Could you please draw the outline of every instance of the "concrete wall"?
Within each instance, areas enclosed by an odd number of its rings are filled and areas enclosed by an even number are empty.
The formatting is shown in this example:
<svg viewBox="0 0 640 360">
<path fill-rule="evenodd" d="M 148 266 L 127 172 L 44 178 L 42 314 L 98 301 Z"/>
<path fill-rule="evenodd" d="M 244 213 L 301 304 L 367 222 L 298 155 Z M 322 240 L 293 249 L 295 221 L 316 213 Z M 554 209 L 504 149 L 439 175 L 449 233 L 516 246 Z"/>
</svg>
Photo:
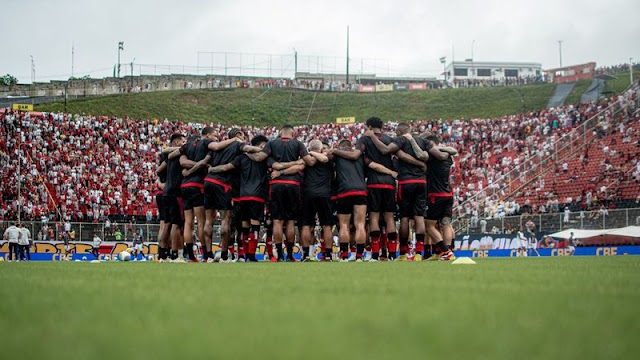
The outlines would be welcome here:
<svg viewBox="0 0 640 360">
<path fill-rule="evenodd" d="M 221 77 L 202 75 L 162 75 L 152 76 L 144 75 L 131 77 L 94 79 L 62 81 L 53 81 L 45 83 L 19 84 L 10 89 L 6 86 L 0 86 L 0 98 L 11 96 L 63 96 L 68 82 L 68 94 L 74 96 L 85 96 L 108 95 L 129 92 L 143 92 L 188 89 L 199 89 L 229 87 L 236 87 L 238 82 L 252 80 L 256 81 L 265 80 L 264 78 L 238 77 Z"/>
</svg>

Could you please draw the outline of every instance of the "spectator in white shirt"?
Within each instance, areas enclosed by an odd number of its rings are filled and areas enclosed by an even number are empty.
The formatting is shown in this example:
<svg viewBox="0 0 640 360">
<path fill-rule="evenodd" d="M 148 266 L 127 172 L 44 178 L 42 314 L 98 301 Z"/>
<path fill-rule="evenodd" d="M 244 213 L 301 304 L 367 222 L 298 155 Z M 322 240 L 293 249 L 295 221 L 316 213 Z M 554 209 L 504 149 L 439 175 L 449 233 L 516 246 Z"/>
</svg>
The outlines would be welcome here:
<svg viewBox="0 0 640 360">
<path fill-rule="evenodd" d="M 8 261 L 12 261 L 13 257 L 17 262 L 19 259 L 19 241 L 22 236 L 20 229 L 16 226 L 12 224 L 12 225 L 7 228 L 4 233 L 4 240 L 9 241 L 9 257 Z"/>
<path fill-rule="evenodd" d="M 30 249 L 32 242 L 32 238 L 30 232 L 25 225 L 26 224 L 21 224 L 20 229 L 21 235 L 22 235 L 19 242 L 21 247 L 20 252 L 21 260 L 25 260 L 25 253 L 26 255 L 26 260 L 31 261 L 30 253 Z"/>
<path fill-rule="evenodd" d="M 92 246 L 93 244 L 92 252 L 96 260 L 99 260 L 99 249 L 102 242 L 101 238 L 99 237 L 97 232 L 94 234 Z"/>
</svg>

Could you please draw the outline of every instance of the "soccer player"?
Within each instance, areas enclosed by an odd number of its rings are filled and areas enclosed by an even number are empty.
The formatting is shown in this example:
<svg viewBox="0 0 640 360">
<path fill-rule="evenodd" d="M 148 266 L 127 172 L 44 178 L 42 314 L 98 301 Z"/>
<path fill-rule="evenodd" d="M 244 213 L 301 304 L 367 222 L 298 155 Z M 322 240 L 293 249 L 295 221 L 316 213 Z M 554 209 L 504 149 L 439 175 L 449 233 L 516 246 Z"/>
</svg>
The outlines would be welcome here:
<svg viewBox="0 0 640 360">
<path fill-rule="evenodd" d="M 185 145 L 180 148 L 180 164 L 184 168 L 182 172 L 183 176 L 181 187 L 183 197 L 185 217 L 184 237 L 187 244 L 193 243 L 193 232 L 194 216 L 198 223 L 197 234 L 203 245 L 203 260 L 209 262 L 213 260 L 212 247 L 212 237 L 205 233 L 206 216 L 204 204 L 204 180 L 207 173 L 207 163 L 211 160 L 210 149 L 221 149 L 237 141 L 234 139 L 228 139 L 219 143 L 214 142 L 215 132 L 213 128 L 208 126 L 202 129 L 200 139 Z"/>
<path fill-rule="evenodd" d="M 397 261 L 408 261 L 407 254 L 409 250 L 409 220 L 414 219 L 416 239 L 416 254 L 420 254 L 413 259 L 418 261 L 422 260 L 422 252 L 424 248 L 425 233 L 424 214 L 426 203 L 426 166 L 424 162 L 417 160 L 413 149 L 407 137 L 411 137 L 409 124 L 401 123 L 396 128 L 397 138 L 387 146 L 371 130 L 364 133 L 375 145 L 382 154 L 395 154 L 398 158 L 398 199 L 400 207 L 400 254 Z M 418 139 L 421 149 L 426 146 L 422 139 Z"/>
<path fill-rule="evenodd" d="M 171 246 L 170 260 L 173 262 L 185 262 L 179 255 L 179 251 L 183 246 L 182 230 L 183 226 L 182 201 L 180 189 L 182 178 L 182 169 L 179 158 L 169 156 L 166 162 L 167 177 L 164 188 L 163 196 L 163 200 L 165 207 L 165 213 L 167 217 L 167 221 L 171 224 L 169 232 L 169 242 Z M 170 136 L 170 146 L 177 149 L 186 143 L 185 137 L 181 134 L 176 133 Z"/>
<path fill-rule="evenodd" d="M 261 222 L 264 216 L 264 210 L 267 194 L 267 165 L 265 161 L 255 161 L 251 159 L 250 154 L 245 154 L 236 158 L 234 162 L 234 167 L 240 170 L 240 177 L 239 196 L 233 199 L 234 203 L 238 203 L 240 207 L 241 228 L 242 239 L 247 245 L 244 250 L 247 257 L 247 261 L 252 262 L 257 262 L 255 255 L 257 248 Z M 252 138 L 251 145 L 262 150 L 269 140 L 263 135 L 257 135 Z"/>
<path fill-rule="evenodd" d="M 457 155 L 457 151 L 451 147 L 443 146 L 439 137 L 433 134 L 425 133 L 426 137 L 425 141 L 429 150 L 429 155 L 423 153 L 415 140 L 407 138 L 413 148 L 419 159 L 423 159 L 427 156 L 427 178 L 428 182 L 427 191 L 426 229 L 429 234 L 435 243 L 435 253 L 440 255 L 440 260 L 446 261 L 456 259 L 453 253 L 450 249 L 455 234 L 451 222 L 452 218 L 453 196 L 450 183 L 450 171 L 453 164 L 451 156 Z"/>
<path fill-rule="evenodd" d="M 301 241 L 303 248 L 303 261 L 309 257 L 309 247 L 313 238 L 312 233 L 316 225 L 316 215 L 322 230 L 322 238 L 324 241 L 323 258 L 330 260 L 332 257 L 333 243 L 332 238 L 332 232 L 333 218 L 331 204 L 331 186 L 334 173 L 333 166 L 326 155 L 330 147 L 324 144 L 319 140 L 312 140 L 309 144 L 309 154 L 318 160 L 313 166 L 307 167 L 304 174 L 302 207 L 303 221 L 303 227 L 301 237 Z"/>
<path fill-rule="evenodd" d="M 158 210 L 158 216 L 160 223 L 158 234 L 158 242 L 159 246 L 158 253 L 158 261 L 162 262 L 166 261 L 169 254 L 170 243 L 169 242 L 169 233 L 171 225 L 166 214 L 166 209 L 164 203 L 164 189 L 167 177 L 167 163 L 168 155 L 161 152 L 159 156 L 159 164 L 156 173 L 158 176 L 156 183 L 157 188 L 155 197 Z"/>
<path fill-rule="evenodd" d="M 368 197 L 367 201 L 369 216 L 369 226 L 372 256 L 372 261 L 377 261 L 379 256 L 381 232 L 380 223 L 382 214 L 387 233 L 387 238 L 391 241 L 396 241 L 397 237 L 396 226 L 394 214 L 396 209 L 395 190 L 395 180 L 391 175 L 373 170 L 367 172 L 367 181 Z M 368 159 L 389 169 L 394 170 L 394 166 L 390 154 L 383 154 L 375 145 L 372 139 L 363 135 L 358 141 L 356 147 L 357 151 L 362 151 Z M 394 142 L 392 138 L 382 133 L 383 121 L 376 117 L 371 117 L 365 123 L 367 130 L 371 131 L 375 137 L 387 146 Z M 387 249 L 385 245 L 382 249 L 383 260 L 387 258 Z"/>
<path fill-rule="evenodd" d="M 270 181 L 270 210 L 273 221 L 273 237 L 275 241 L 278 254 L 278 261 L 284 258 L 282 246 L 285 226 L 287 242 L 286 246 L 288 254 L 287 261 L 295 261 L 293 257 L 293 250 L 295 243 L 295 221 L 299 218 L 301 201 L 300 190 L 302 179 L 301 173 L 288 174 L 284 174 Z M 269 142 L 257 156 L 256 160 L 261 161 L 269 157 L 268 164 L 272 166 L 276 163 L 283 167 L 279 172 L 293 166 L 301 165 L 301 158 L 306 165 L 311 166 L 315 164 L 316 158 L 310 155 L 304 145 L 294 137 L 295 131 L 291 125 L 284 125 L 281 130 L 279 137 Z"/>
<path fill-rule="evenodd" d="M 239 128 L 231 128 L 228 133 L 228 139 L 232 143 L 224 148 L 217 147 L 217 150 L 210 152 L 209 171 L 205 178 L 205 193 L 204 204 L 206 211 L 205 236 L 212 233 L 214 219 L 216 210 L 220 213 L 221 221 L 220 227 L 221 243 L 221 260 L 225 262 L 229 260 L 228 252 L 231 236 L 231 221 L 233 177 L 234 162 L 236 157 L 240 155 L 244 152 L 255 152 L 259 150 L 244 143 L 245 135 Z M 208 149 L 212 148 L 214 143 L 210 143 Z"/>
<path fill-rule="evenodd" d="M 356 244 L 356 262 L 362 262 L 366 239 L 366 233 L 365 226 L 367 206 L 367 190 L 364 172 L 364 161 L 360 151 L 354 151 L 349 140 L 344 139 L 339 142 L 338 149 L 333 149 L 329 150 L 329 157 L 334 163 L 337 188 L 337 198 L 336 207 L 338 216 L 339 230 L 339 241 L 341 261 L 348 261 L 349 243 L 351 239 L 350 230 L 350 223 L 353 215 L 353 221 L 355 229 L 354 239 Z"/>
</svg>

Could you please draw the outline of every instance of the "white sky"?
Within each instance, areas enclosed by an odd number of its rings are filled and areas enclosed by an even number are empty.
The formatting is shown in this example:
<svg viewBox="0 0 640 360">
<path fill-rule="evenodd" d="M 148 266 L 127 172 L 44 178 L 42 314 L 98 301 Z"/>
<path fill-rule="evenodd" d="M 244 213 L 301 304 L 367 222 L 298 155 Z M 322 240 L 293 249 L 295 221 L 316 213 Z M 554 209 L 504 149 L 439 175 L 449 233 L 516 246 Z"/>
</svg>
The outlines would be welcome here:
<svg viewBox="0 0 640 360">
<path fill-rule="evenodd" d="M 210 57 L 198 55 L 198 51 L 292 54 L 295 46 L 300 56 L 300 71 L 314 70 L 304 56 L 326 55 L 323 68 L 335 57 L 346 57 L 346 26 L 350 24 L 352 72 L 359 72 L 360 58 L 377 59 L 376 71 L 380 75 L 393 74 L 437 76 L 442 68 L 438 59 L 444 55 L 450 61 L 453 45 L 456 61 L 471 57 L 471 45 L 473 40 L 475 61 L 520 61 L 541 62 L 544 68 L 558 67 L 558 40 L 563 40 L 563 65 L 595 61 L 600 65 L 613 65 L 628 62 L 629 58 L 640 61 L 640 0 L 525 0 L 448 0 L 340 1 L 330 0 L 307 2 L 301 0 L 237 1 L 163 0 L 154 1 L 90 0 L 4 0 L 0 31 L 5 41 L 0 62 L 0 74 L 14 74 L 23 84 L 31 81 L 30 54 L 34 57 L 37 81 L 68 78 L 71 74 L 71 44 L 75 44 L 75 76 L 90 74 L 93 78 L 110 76 L 117 59 L 117 42 L 125 41 L 122 63 L 153 64 L 197 66 L 210 63 Z M 274 67 L 294 68 L 286 60 L 274 60 Z M 336 59 L 339 71 L 344 72 L 344 60 Z M 249 55 L 229 62 L 241 61 L 247 66 Z M 121 72 L 129 74 L 128 64 Z M 216 64 L 223 62 L 223 57 L 217 57 Z M 364 68 L 372 69 L 372 61 Z"/>
</svg>

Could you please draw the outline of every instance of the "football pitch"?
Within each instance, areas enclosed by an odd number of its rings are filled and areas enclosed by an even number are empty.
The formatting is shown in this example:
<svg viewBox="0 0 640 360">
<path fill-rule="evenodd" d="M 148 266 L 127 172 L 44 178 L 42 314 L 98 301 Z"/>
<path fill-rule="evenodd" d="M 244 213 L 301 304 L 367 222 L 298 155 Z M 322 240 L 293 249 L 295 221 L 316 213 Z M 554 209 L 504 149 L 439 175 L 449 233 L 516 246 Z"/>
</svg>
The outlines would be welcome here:
<svg viewBox="0 0 640 360">
<path fill-rule="evenodd" d="M 640 344 L 640 257 L 619 256 L 615 257 L 583 257 L 479 259 L 477 265 L 455 265 L 439 262 L 405 263 L 321 263 L 193 264 L 37 262 L 28 263 L 0 263 L 0 335 L 3 359 L 226 359 L 249 358 L 272 359 L 392 359 L 396 358 L 459 359 L 637 359 Z"/>
</svg>

